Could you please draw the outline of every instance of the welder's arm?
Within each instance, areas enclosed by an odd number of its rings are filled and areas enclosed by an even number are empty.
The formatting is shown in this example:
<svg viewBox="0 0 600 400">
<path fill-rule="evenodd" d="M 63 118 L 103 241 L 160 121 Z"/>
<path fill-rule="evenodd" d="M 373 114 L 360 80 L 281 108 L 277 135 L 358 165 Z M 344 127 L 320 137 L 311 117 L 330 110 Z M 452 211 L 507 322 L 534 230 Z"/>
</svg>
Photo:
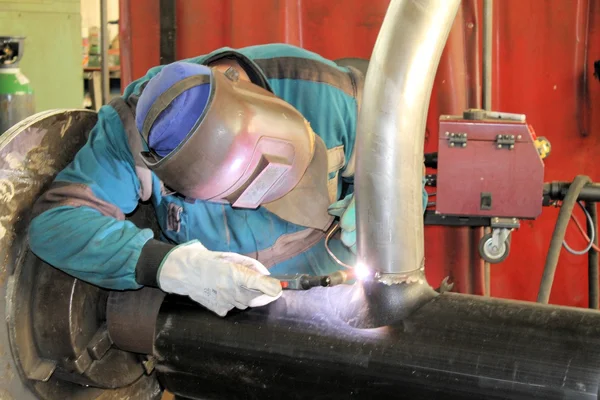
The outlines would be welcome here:
<svg viewBox="0 0 600 400">
<path fill-rule="evenodd" d="M 136 278 L 136 267 L 145 246 L 145 259 L 154 259 L 159 263 L 172 246 L 153 240 L 153 232 L 148 229 L 140 229 L 125 219 L 125 214 L 132 212 L 138 204 L 140 185 L 134 170 L 134 162 L 123 132 L 115 131 L 123 128 L 117 113 L 110 107 L 103 107 L 99 113 L 99 121 L 92 131 L 89 140 L 77 154 L 73 162 L 59 174 L 49 189 L 37 202 L 33 212 L 33 217 L 29 230 L 29 243 L 33 252 L 48 263 L 82 280 L 110 289 L 134 289 L 142 286 Z"/>
<path fill-rule="evenodd" d="M 93 130 L 88 141 L 68 167 L 59 174 L 51 187 L 36 203 L 29 231 L 29 240 L 32 251 L 46 262 L 84 281 L 109 289 L 136 289 L 143 285 L 158 286 L 166 292 L 189 296 L 212 311 L 222 316 L 235 307 L 242 309 L 267 304 L 281 296 L 281 282 L 267 276 L 269 271 L 257 261 L 238 254 L 209 251 L 197 241 L 174 246 L 153 239 L 153 232 L 148 229 L 139 229 L 124 217 L 136 208 L 139 201 L 140 183 L 135 172 L 134 160 L 127 143 L 125 133 L 113 131 L 123 128 L 115 110 L 105 106 L 99 113 L 99 121 Z"/>
</svg>

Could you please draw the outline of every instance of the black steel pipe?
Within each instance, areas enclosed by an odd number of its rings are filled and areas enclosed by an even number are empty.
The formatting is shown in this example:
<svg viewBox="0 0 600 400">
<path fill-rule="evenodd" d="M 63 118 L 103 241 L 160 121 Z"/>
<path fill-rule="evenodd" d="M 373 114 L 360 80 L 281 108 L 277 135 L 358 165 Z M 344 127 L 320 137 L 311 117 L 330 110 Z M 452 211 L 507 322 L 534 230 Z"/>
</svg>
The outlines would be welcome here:
<svg viewBox="0 0 600 400">
<path fill-rule="evenodd" d="M 544 184 L 544 196 L 549 200 L 563 200 L 567 193 L 572 182 L 563 182 L 556 181 Z M 600 202 L 600 184 L 596 183 L 589 183 L 583 187 L 577 199 L 579 201 L 585 201 Z"/>
<path fill-rule="evenodd" d="M 286 292 L 281 299 L 267 307 L 237 312 L 223 319 L 179 298 L 167 298 L 158 315 L 154 347 L 158 370 L 165 387 L 180 396 L 192 399 L 253 399 L 276 398 L 299 399 L 374 398 L 447 399 L 597 399 L 600 380 L 600 313 L 587 310 L 452 294 L 438 295 L 404 320 L 388 326 L 371 329 L 354 328 L 366 316 L 362 288 L 356 285 L 314 289 L 304 292 Z"/>
</svg>

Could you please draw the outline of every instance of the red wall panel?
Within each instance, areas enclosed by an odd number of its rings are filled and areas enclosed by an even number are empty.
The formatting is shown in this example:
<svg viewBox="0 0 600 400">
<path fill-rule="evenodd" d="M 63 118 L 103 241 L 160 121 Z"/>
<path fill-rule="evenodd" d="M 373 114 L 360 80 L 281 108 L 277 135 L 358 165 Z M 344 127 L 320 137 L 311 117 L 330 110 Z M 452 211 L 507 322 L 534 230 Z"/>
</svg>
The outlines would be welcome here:
<svg viewBox="0 0 600 400">
<path fill-rule="evenodd" d="M 570 180 L 578 173 L 585 173 L 599 180 L 596 156 L 600 149 L 600 83 L 592 77 L 593 60 L 600 59 L 600 0 L 495 0 L 494 37 L 493 107 L 501 111 L 525 113 L 538 134 L 549 138 L 554 149 L 546 164 L 546 180 Z M 390 0 L 177 0 L 177 58 L 184 58 L 202 54 L 223 46 L 239 47 L 270 42 L 285 42 L 301 46 L 331 59 L 351 56 L 368 58 Z M 437 119 L 440 114 L 461 112 L 463 108 L 480 106 L 481 96 L 480 22 L 481 0 L 464 0 L 451 33 L 437 74 L 428 116 L 426 151 L 435 151 L 437 143 Z M 522 224 L 522 229 L 514 234 L 511 255 L 506 262 L 492 267 L 492 296 L 531 300 L 535 299 L 557 211 L 547 208 L 539 220 Z M 461 292 L 482 293 L 482 266 L 476 252 L 479 230 L 427 227 L 426 232 L 427 275 L 433 286 L 449 274 Z M 121 0 L 121 19 L 123 84 L 138 77 L 159 61 L 159 21 L 158 0 Z M 551 299 L 552 303 L 585 306 L 587 302 L 586 257 L 575 257 L 562 252 Z M 566 236 L 573 246 L 584 246 L 582 240 L 571 226 Z"/>
<path fill-rule="evenodd" d="M 600 149 L 600 83 L 592 77 L 593 61 L 600 58 L 600 0 L 541 0 L 515 1 L 495 1 L 494 109 L 525 113 L 538 134 L 548 137 L 552 144 L 552 154 L 546 161 L 546 180 L 571 180 L 579 173 L 586 173 L 594 180 L 600 179 L 599 170 L 596 160 Z M 492 267 L 492 294 L 496 296 L 535 300 L 547 249 L 558 210 L 546 209 L 536 222 L 526 223 L 513 237 L 511 255 L 506 263 Z M 558 268 L 550 301 L 551 303 L 587 306 L 587 276 L 586 257 L 572 256 L 563 250 Z M 567 239 L 574 246 L 582 249 L 585 245 L 572 225 L 567 232 Z M 584 216 L 578 215 L 582 223 Z"/>
</svg>

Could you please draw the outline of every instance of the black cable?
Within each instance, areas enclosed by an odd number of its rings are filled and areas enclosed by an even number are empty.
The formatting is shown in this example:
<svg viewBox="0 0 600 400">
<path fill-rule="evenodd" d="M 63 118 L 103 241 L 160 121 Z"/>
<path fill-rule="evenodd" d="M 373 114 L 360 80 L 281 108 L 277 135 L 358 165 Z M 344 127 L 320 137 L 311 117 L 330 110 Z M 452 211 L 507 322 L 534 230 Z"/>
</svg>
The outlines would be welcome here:
<svg viewBox="0 0 600 400">
<path fill-rule="evenodd" d="M 591 181 L 589 177 L 580 175 L 575 178 L 564 198 L 557 220 L 551 240 L 545 264 L 542 278 L 537 298 L 537 302 L 547 304 L 549 300 L 551 290 L 562 246 L 569 220 L 582 188 Z"/>
<path fill-rule="evenodd" d="M 589 309 L 598 309 L 599 305 L 599 256 L 597 251 L 592 248 L 588 253 L 588 280 L 589 302 Z M 587 223 L 587 228 L 588 234 L 595 229 L 596 235 L 594 239 L 594 243 L 597 247 L 599 242 L 598 237 L 598 219 L 596 203 L 594 202 L 586 202 L 585 207 L 591 218 L 593 226 L 590 226 L 589 220 Z"/>
</svg>

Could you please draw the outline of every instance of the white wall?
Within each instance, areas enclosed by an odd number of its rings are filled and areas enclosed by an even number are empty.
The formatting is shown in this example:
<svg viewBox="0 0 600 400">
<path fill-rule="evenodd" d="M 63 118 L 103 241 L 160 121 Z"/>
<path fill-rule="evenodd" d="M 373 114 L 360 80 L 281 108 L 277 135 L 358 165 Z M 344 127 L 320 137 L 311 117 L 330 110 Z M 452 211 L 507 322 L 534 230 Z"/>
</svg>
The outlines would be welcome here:
<svg viewBox="0 0 600 400">
<path fill-rule="evenodd" d="M 88 28 L 94 26 L 100 27 L 100 0 L 81 0 L 82 37 L 88 37 Z M 108 20 L 111 21 L 119 19 L 119 0 L 108 0 Z M 118 25 L 109 25 L 109 36 L 111 41 L 118 33 Z"/>
</svg>

